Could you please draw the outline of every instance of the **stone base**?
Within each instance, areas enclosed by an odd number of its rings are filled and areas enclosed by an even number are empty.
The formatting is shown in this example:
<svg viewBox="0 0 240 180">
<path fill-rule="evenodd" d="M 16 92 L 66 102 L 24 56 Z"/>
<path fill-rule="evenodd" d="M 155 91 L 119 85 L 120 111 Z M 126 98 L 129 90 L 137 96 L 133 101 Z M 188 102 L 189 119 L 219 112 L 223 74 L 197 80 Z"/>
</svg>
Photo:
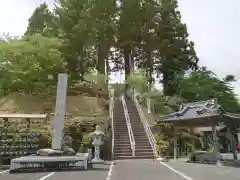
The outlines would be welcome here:
<svg viewBox="0 0 240 180">
<path fill-rule="evenodd" d="M 50 172 L 61 171 L 66 171 L 83 170 L 87 170 L 88 168 L 88 157 L 86 156 L 57 156 L 48 157 L 46 156 L 23 156 L 25 157 L 16 158 L 11 160 L 11 162 L 10 173 L 19 172 L 47 172 L 52 171 Z"/>
<path fill-rule="evenodd" d="M 197 151 L 193 153 L 189 156 L 189 162 L 203 163 L 206 164 L 215 164 L 219 165 L 223 162 L 223 158 L 220 154 L 216 154 L 211 152 L 201 151 Z"/>
<path fill-rule="evenodd" d="M 104 160 L 100 159 L 98 159 L 94 158 L 94 160 L 93 158 L 91 162 L 94 164 L 100 164 L 104 163 Z"/>
</svg>

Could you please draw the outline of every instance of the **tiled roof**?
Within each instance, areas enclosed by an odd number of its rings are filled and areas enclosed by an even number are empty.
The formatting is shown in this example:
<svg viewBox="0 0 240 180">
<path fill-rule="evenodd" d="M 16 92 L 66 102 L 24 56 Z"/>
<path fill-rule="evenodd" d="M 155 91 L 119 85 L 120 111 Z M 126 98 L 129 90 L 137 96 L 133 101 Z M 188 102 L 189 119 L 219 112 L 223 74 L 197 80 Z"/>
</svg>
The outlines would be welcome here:
<svg viewBox="0 0 240 180">
<path fill-rule="evenodd" d="M 199 118 L 201 118 L 217 116 L 219 115 L 218 110 L 220 106 L 217 103 L 216 99 L 212 99 L 212 100 L 203 101 L 190 103 L 182 105 L 179 111 L 178 112 L 174 112 L 164 116 L 157 117 L 155 120 L 158 122 L 165 121 L 163 122 L 169 121 L 188 120 Z"/>
</svg>

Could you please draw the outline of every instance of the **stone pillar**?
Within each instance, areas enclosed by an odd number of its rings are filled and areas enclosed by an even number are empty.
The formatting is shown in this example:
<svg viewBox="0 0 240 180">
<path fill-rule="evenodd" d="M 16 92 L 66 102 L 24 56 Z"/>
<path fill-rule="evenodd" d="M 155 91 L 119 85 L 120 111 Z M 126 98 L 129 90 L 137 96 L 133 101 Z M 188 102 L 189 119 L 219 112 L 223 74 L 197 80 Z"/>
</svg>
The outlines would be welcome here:
<svg viewBox="0 0 240 180">
<path fill-rule="evenodd" d="M 237 133 L 238 141 L 238 145 L 240 145 L 240 133 Z"/>
<path fill-rule="evenodd" d="M 220 152 L 219 151 L 218 139 L 217 134 L 216 125 L 213 125 L 212 128 L 212 133 L 213 141 L 214 149 L 214 153 L 217 159 L 217 163 L 215 164 L 219 165 L 222 165 Z"/>
<path fill-rule="evenodd" d="M 52 136 L 52 149 L 61 150 L 62 142 L 62 133 L 63 133 L 65 117 L 66 113 L 65 114 L 66 108 L 67 89 L 67 87 L 68 75 L 64 73 L 60 73 L 59 75 L 58 73 L 58 79 L 57 94 L 56 101 L 55 112 L 54 117 L 52 121 L 52 129 L 53 127 Z"/>
<path fill-rule="evenodd" d="M 173 144 L 174 148 L 174 160 L 177 160 L 178 153 L 177 152 L 177 136 L 178 135 L 174 134 Z M 175 132 L 174 131 L 174 133 L 175 133 Z"/>
<path fill-rule="evenodd" d="M 151 99 L 149 97 L 147 100 L 147 105 L 148 113 L 151 113 Z"/>
</svg>

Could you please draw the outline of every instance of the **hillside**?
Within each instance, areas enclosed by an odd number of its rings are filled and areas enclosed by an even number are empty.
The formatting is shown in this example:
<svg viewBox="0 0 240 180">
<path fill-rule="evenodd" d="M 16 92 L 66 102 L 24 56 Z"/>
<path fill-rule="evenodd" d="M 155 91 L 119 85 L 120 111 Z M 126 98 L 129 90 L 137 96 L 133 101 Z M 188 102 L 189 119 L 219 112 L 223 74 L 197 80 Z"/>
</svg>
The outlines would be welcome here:
<svg viewBox="0 0 240 180">
<path fill-rule="evenodd" d="M 93 97 L 89 97 L 82 95 L 78 95 L 74 96 L 67 96 L 67 106 L 66 111 L 68 114 L 67 122 L 76 121 L 85 121 L 85 120 L 93 122 L 99 123 L 99 121 L 107 123 L 108 117 L 108 111 L 104 110 L 104 105 L 107 101 L 101 98 L 98 104 L 97 98 Z M 32 114 L 37 113 L 35 114 L 44 113 L 49 114 L 54 112 L 55 106 L 55 98 L 48 100 L 44 100 L 37 96 L 21 94 L 19 93 L 14 93 L 1 99 L 0 100 L 0 114 L 13 113 L 21 113 Z M 105 129 L 105 125 L 104 126 Z"/>
</svg>

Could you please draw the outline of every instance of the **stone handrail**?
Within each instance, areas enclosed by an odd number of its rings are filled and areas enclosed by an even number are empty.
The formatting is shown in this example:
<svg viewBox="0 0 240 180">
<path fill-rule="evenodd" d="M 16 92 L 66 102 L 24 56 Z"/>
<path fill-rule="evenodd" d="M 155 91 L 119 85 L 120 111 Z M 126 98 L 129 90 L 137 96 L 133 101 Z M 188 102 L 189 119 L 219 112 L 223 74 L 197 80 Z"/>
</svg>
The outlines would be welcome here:
<svg viewBox="0 0 240 180">
<path fill-rule="evenodd" d="M 132 156 L 135 156 L 135 142 L 132 129 L 129 115 L 126 103 L 125 98 L 126 97 L 122 96 L 122 103 L 124 110 L 125 117 L 127 125 L 129 137 L 131 146 L 132 154 Z"/>
<path fill-rule="evenodd" d="M 135 104 L 139 114 L 141 120 L 144 126 L 145 131 L 147 135 L 152 148 L 154 152 L 155 157 L 157 158 L 158 154 L 157 151 L 156 140 L 153 134 L 147 121 L 147 119 L 144 113 L 143 112 L 141 107 L 137 99 L 136 94 L 137 93 L 134 93 L 133 98 L 133 100 Z"/>
<path fill-rule="evenodd" d="M 114 96 L 114 90 L 111 91 L 110 89 L 109 94 L 110 101 L 109 104 L 109 116 L 111 121 L 112 141 L 112 147 L 111 151 L 112 159 L 114 158 L 114 126 L 113 117 L 114 101 L 115 97 Z"/>
</svg>

